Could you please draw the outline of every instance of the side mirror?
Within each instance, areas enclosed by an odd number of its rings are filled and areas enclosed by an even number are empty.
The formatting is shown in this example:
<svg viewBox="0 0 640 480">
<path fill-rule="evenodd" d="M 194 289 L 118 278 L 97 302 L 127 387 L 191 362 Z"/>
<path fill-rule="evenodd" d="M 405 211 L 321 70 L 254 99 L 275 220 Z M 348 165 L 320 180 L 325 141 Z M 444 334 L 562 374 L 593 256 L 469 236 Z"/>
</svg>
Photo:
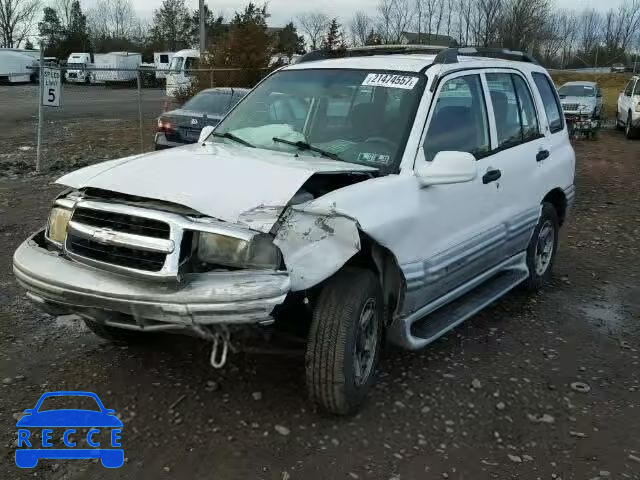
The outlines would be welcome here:
<svg viewBox="0 0 640 480">
<path fill-rule="evenodd" d="M 205 126 L 201 131 L 199 137 L 198 143 L 202 143 L 206 141 L 206 140 L 211 134 L 214 131 L 215 127 L 211 126 Z"/>
<path fill-rule="evenodd" d="M 477 175 L 477 167 L 475 157 L 471 154 L 466 152 L 450 151 L 440 151 L 432 161 L 422 163 L 417 169 L 415 173 L 419 181 L 422 186 L 463 183 L 473 181 Z"/>
<path fill-rule="evenodd" d="M 28 414 L 32 414 L 34 410 L 32 409 L 27 409 L 23 411 L 25 412 L 24 413 Z"/>
<path fill-rule="evenodd" d="M 109 415 L 111 415 L 115 414 L 115 410 L 113 409 L 105 409 L 105 413 Z"/>
</svg>

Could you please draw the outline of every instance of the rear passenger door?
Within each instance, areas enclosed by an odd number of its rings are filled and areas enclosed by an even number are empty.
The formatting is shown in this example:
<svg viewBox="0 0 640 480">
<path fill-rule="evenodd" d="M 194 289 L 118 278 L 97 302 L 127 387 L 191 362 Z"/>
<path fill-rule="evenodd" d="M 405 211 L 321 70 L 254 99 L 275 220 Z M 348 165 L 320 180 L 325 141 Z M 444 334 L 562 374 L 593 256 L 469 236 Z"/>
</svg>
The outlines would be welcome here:
<svg viewBox="0 0 640 480">
<path fill-rule="evenodd" d="M 538 191 L 539 164 L 549 159 L 550 153 L 549 139 L 542 132 L 532 90 L 525 76 L 517 71 L 497 69 L 487 71 L 483 74 L 489 104 L 492 144 L 491 161 L 494 168 L 500 171 L 500 178 L 495 184 L 498 207 L 506 235 L 502 246 L 504 257 L 510 257 L 519 253 L 526 249 L 539 217 L 541 198 Z"/>
</svg>

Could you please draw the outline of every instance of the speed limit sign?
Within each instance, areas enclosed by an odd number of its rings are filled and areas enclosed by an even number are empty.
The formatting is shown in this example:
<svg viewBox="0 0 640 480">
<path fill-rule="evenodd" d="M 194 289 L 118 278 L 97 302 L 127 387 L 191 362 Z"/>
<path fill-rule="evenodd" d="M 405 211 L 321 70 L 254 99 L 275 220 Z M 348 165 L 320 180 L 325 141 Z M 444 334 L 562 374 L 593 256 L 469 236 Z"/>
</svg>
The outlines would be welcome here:
<svg viewBox="0 0 640 480">
<path fill-rule="evenodd" d="M 53 68 L 43 68 L 43 78 L 40 80 L 43 82 L 42 95 L 42 106 L 59 107 L 61 103 L 61 95 L 62 91 L 61 84 L 61 70 Z"/>
</svg>

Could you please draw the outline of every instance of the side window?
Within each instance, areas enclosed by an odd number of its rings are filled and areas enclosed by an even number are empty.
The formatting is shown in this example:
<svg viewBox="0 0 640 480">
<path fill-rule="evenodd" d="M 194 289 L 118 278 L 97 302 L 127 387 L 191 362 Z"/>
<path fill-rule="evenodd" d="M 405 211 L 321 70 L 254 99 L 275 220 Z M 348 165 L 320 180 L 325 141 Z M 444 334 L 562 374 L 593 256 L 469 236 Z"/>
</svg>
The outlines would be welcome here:
<svg viewBox="0 0 640 480">
<path fill-rule="evenodd" d="M 564 128 L 564 117 L 556 91 L 549 78 L 545 74 L 534 72 L 532 75 L 537 88 L 542 100 L 548 121 L 551 133 L 556 133 L 562 131 Z"/>
<path fill-rule="evenodd" d="M 498 142 L 498 148 L 507 148 L 522 143 L 522 132 L 517 97 L 514 84 L 512 80 L 512 75 L 507 73 L 487 73 L 486 77 L 493 106 L 497 132 Z"/>
<path fill-rule="evenodd" d="M 635 87 L 635 89 L 633 95 L 640 95 L 640 81 L 637 81 Z"/>
<path fill-rule="evenodd" d="M 628 84 L 625 89 L 624 94 L 626 96 L 631 96 L 632 94 L 634 84 L 634 80 L 632 79 Z"/>
<path fill-rule="evenodd" d="M 449 79 L 443 84 L 435 104 L 430 123 L 427 130 L 424 146 L 425 159 L 431 161 L 439 151 L 462 151 L 471 153 L 478 158 L 487 153 L 490 148 L 490 144 L 486 105 L 481 82 L 479 75 L 475 74 Z"/>
<path fill-rule="evenodd" d="M 539 129 L 536 111 L 530 91 L 524 79 L 518 75 L 512 75 L 512 79 L 515 85 L 522 128 L 522 137 L 524 142 L 530 141 L 539 137 Z"/>
<path fill-rule="evenodd" d="M 194 57 L 188 57 L 185 64 L 185 70 L 199 69 L 199 59 Z"/>
<path fill-rule="evenodd" d="M 160 55 L 160 63 L 169 63 L 169 56 L 167 54 L 164 54 Z"/>
</svg>

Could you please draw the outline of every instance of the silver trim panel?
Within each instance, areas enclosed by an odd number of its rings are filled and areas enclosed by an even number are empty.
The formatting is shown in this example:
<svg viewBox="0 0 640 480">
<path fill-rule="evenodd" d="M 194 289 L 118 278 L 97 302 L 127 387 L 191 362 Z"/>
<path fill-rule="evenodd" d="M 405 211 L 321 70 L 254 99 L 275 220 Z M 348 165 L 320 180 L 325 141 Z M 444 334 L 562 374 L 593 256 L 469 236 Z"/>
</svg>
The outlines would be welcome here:
<svg viewBox="0 0 640 480">
<path fill-rule="evenodd" d="M 172 253 L 175 248 L 175 243 L 171 240 L 149 237 L 90 226 L 81 224 L 72 220 L 68 225 L 68 232 L 84 239 L 92 240 L 100 244 L 134 248 L 138 250 L 168 254 Z"/>
</svg>

